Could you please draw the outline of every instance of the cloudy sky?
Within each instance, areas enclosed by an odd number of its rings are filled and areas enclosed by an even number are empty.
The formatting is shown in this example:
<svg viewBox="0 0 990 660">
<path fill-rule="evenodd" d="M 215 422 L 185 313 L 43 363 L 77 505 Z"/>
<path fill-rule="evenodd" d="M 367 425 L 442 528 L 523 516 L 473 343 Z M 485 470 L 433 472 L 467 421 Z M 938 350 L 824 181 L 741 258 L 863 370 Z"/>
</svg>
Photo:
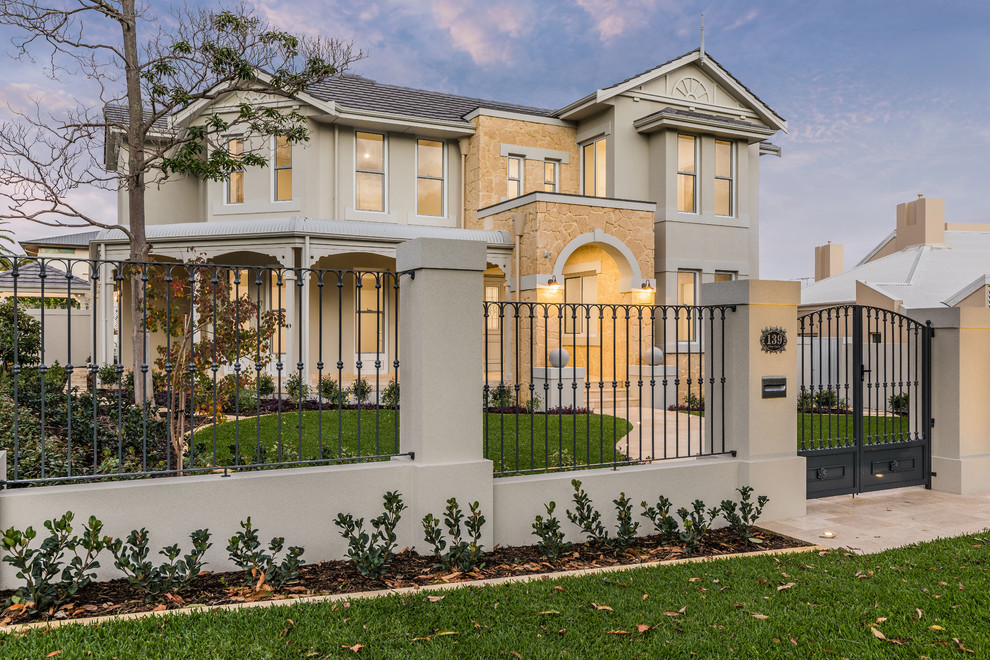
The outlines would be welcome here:
<svg viewBox="0 0 990 660">
<path fill-rule="evenodd" d="M 948 220 L 990 222 L 990 203 L 982 196 L 990 187 L 990 5 L 986 0 L 956 1 L 747 0 L 742 2 L 703 2 L 660 0 L 248 0 L 269 20 L 290 31 L 350 38 L 369 55 L 354 71 L 381 81 L 553 108 L 698 47 L 700 14 L 705 12 L 706 50 L 787 120 L 790 132 L 773 140 L 783 147 L 783 158 L 763 157 L 761 172 L 761 277 L 787 279 L 805 277 L 813 272 L 812 247 L 828 240 L 845 244 L 848 267 L 893 229 L 895 205 L 921 194 L 945 198 Z M 70 81 L 58 86 L 45 80 L 40 65 L 3 61 L 0 98 L 14 105 L 39 94 L 54 109 L 88 101 L 87 90 Z M 113 201 L 103 193 L 80 193 L 81 205 L 113 214 Z M 18 227 L 21 236 L 46 232 Z"/>
</svg>

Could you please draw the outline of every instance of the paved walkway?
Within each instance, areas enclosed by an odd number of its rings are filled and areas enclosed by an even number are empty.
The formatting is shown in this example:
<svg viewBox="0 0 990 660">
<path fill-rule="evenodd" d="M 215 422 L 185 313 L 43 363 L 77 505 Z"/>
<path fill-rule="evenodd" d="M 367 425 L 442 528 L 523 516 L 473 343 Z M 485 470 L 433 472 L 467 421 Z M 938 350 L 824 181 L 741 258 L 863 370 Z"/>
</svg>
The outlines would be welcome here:
<svg viewBox="0 0 990 660">
<path fill-rule="evenodd" d="M 602 408 L 596 408 L 595 412 L 625 419 L 632 423 L 633 427 L 629 434 L 620 439 L 616 445 L 618 451 L 625 454 L 632 460 L 643 460 L 699 456 L 700 453 L 712 454 L 711 440 L 706 434 L 703 417 L 686 413 L 639 407 L 638 403 L 630 405 L 628 409 L 621 401 L 617 408 L 609 404 Z M 715 449 L 721 451 L 720 443 Z"/>
<path fill-rule="evenodd" d="M 912 543 L 982 531 L 990 527 L 990 493 L 981 495 L 958 495 L 916 487 L 862 493 L 854 497 L 849 495 L 808 500 L 806 516 L 760 524 L 769 530 L 820 545 L 847 549 L 859 553 L 871 553 Z M 820 538 L 825 531 L 835 532 L 835 539 Z"/>
</svg>

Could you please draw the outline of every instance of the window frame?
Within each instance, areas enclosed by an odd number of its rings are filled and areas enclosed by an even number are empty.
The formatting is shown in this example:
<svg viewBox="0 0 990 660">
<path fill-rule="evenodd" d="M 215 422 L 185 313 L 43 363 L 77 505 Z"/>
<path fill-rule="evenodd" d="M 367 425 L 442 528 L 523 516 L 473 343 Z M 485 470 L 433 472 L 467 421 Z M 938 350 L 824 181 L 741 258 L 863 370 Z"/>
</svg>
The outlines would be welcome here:
<svg viewBox="0 0 990 660">
<path fill-rule="evenodd" d="M 506 181 L 506 199 L 514 199 L 524 194 L 525 168 L 525 157 L 521 155 L 508 154 L 506 158 L 507 168 L 506 172 L 507 176 Z M 518 161 L 518 177 L 514 179 L 511 175 L 510 163 L 514 160 Z M 517 194 L 513 195 L 509 195 L 509 183 L 514 181 L 516 182 Z"/>
<path fill-rule="evenodd" d="M 581 195 L 602 198 L 607 198 L 607 160 L 608 150 L 607 135 L 601 135 L 601 136 L 585 142 L 580 145 L 581 157 Z M 595 191 L 590 193 L 587 189 L 587 168 L 588 166 L 586 154 L 588 147 L 591 147 L 591 152 L 594 156 L 593 171 L 593 175 L 592 179 L 595 186 Z M 604 144 L 604 155 L 605 161 L 604 165 L 603 180 L 599 182 L 598 177 L 599 166 L 598 159 L 598 143 Z M 598 189 L 600 182 L 602 188 L 600 195 Z"/>
<path fill-rule="evenodd" d="M 551 159 L 545 159 L 543 168 L 544 170 L 544 180 L 543 184 L 544 188 L 544 192 L 548 192 L 555 193 L 559 192 L 560 162 L 559 160 Z M 546 177 L 547 165 L 552 166 L 552 180 L 548 180 Z M 547 186 L 551 186 L 551 190 L 547 190 Z"/>
<path fill-rule="evenodd" d="M 415 175 L 416 177 L 416 198 L 417 202 L 416 215 L 420 217 L 433 218 L 444 218 L 447 214 L 448 169 L 447 152 L 448 152 L 446 140 L 424 137 L 417 137 L 416 142 Z M 419 165 L 419 150 L 420 142 L 435 142 L 440 144 L 442 165 L 442 173 L 441 177 L 426 176 L 420 174 Z M 421 213 L 419 207 L 419 184 L 421 180 L 441 181 L 441 207 L 439 215 Z"/>
<path fill-rule="evenodd" d="M 729 140 L 725 140 L 715 139 L 714 166 L 714 181 L 723 180 L 729 182 L 729 210 L 728 214 L 722 214 L 718 213 L 717 202 L 717 196 L 715 199 L 714 210 L 716 215 L 720 217 L 734 217 L 736 208 L 735 199 L 736 157 L 735 159 L 736 147 L 735 143 Z M 729 145 L 729 171 L 730 173 L 728 177 L 718 176 L 718 145 L 721 143 Z M 717 195 L 717 189 L 712 191 Z"/>
<path fill-rule="evenodd" d="M 738 279 L 738 271 L 716 270 L 715 269 L 713 282 L 719 282 L 718 277 L 720 275 L 727 275 L 729 276 L 727 280 L 721 280 L 724 281 L 734 281 Z"/>
<path fill-rule="evenodd" d="M 279 138 L 284 136 L 272 136 L 272 203 L 279 203 L 290 202 L 294 200 L 294 174 L 293 169 L 294 165 L 293 144 L 286 139 L 289 150 L 289 166 L 279 166 L 277 151 Z M 280 170 L 288 170 L 290 178 L 290 188 L 293 192 L 288 199 L 279 199 L 278 184 L 278 175 Z"/>
<path fill-rule="evenodd" d="M 597 329 L 592 322 L 595 317 L 586 318 L 580 315 L 573 319 L 568 312 L 566 306 L 572 304 L 593 306 L 598 305 L 597 297 L 599 273 L 594 270 L 589 271 L 577 271 L 565 274 L 562 281 L 563 288 L 564 320 L 562 332 L 562 337 L 597 338 Z M 581 302 L 576 302 L 566 299 L 567 284 L 568 280 L 579 280 L 581 288 Z M 584 302 L 585 294 L 585 281 L 590 278 L 595 278 L 596 302 Z M 575 321 L 578 322 L 569 329 L 569 324 Z M 586 321 L 588 322 L 585 328 Z"/>
<path fill-rule="evenodd" d="M 387 362 L 387 353 L 389 344 L 388 321 L 388 311 L 389 301 L 388 290 L 389 286 L 387 278 L 383 275 L 372 272 L 363 272 L 359 271 L 355 274 L 354 299 L 354 341 L 353 348 L 356 358 L 364 362 L 369 359 L 380 360 L 383 364 Z M 361 315 L 367 315 L 373 318 L 380 317 L 380 340 L 381 351 L 372 351 L 362 350 L 361 335 L 361 329 L 364 322 Z M 359 280 L 363 281 L 365 277 L 370 277 L 374 289 L 376 280 L 382 284 L 376 296 L 380 296 L 376 310 L 361 311 L 361 294 L 365 287 L 363 283 L 357 286 Z M 365 372 L 363 364 L 361 373 Z"/>
<path fill-rule="evenodd" d="M 699 303 L 701 271 L 694 269 L 677 269 L 676 304 L 679 307 L 696 307 Z M 692 344 L 697 342 L 697 319 L 690 312 L 682 316 L 679 315 L 675 323 L 675 334 L 678 344 Z M 692 276 L 693 282 L 693 302 L 681 302 L 681 285 L 680 278 L 682 274 L 688 274 Z M 686 323 L 688 333 L 681 333 L 681 323 Z M 687 334 L 686 339 L 681 335 Z"/>
<path fill-rule="evenodd" d="M 224 197 L 224 206 L 242 205 L 245 201 L 245 195 L 244 184 L 245 172 L 243 166 L 236 170 L 231 170 L 225 180 Z M 237 155 L 237 160 L 242 161 L 244 150 L 244 140 L 243 136 L 231 136 L 226 139 L 225 147 L 229 156 L 233 157 L 231 153 L 231 144 L 235 142 L 240 143 L 240 151 Z M 239 175 L 241 199 L 238 201 L 231 201 L 231 194 L 233 189 L 231 185 L 232 179 L 234 175 Z"/>
<path fill-rule="evenodd" d="M 370 213 L 387 214 L 389 206 L 389 193 L 388 156 L 389 146 L 388 134 L 384 132 L 356 130 L 354 131 L 353 150 L 354 163 L 353 172 L 353 198 L 355 211 L 363 213 Z M 357 177 L 359 173 L 382 175 L 382 210 L 362 209 L 358 207 Z M 357 147 L 360 134 L 377 135 L 382 137 L 382 171 L 363 169 L 359 168 Z"/>
<path fill-rule="evenodd" d="M 675 201 L 678 213 L 693 214 L 699 214 L 699 206 L 698 172 L 699 158 L 699 136 L 681 133 L 676 134 L 676 178 L 675 193 L 678 197 Z M 693 172 L 682 171 L 680 168 L 680 150 L 681 138 L 688 138 L 692 140 L 693 146 Z M 692 177 L 692 197 L 693 207 L 691 211 L 681 210 L 680 189 L 680 176 L 688 176 Z"/>
</svg>

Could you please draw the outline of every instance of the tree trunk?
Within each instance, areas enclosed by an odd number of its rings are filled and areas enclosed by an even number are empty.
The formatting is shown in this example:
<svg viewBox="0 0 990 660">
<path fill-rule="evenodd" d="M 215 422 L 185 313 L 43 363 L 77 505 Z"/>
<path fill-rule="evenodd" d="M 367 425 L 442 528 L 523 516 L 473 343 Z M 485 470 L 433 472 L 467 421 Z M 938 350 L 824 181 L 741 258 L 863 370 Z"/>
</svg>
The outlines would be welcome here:
<svg viewBox="0 0 990 660">
<path fill-rule="evenodd" d="M 150 255 L 150 247 L 147 242 L 145 227 L 145 140 L 147 129 L 144 124 L 144 118 L 135 8 L 135 0 L 123 0 L 120 24 L 122 29 L 124 62 L 128 109 L 127 146 L 128 157 L 126 182 L 128 198 L 128 222 L 131 235 L 129 260 L 137 262 L 147 262 Z M 143 405 L 149 398 L 148 350 L 147 329 L 143 323 L 144 293 L 143 283 L 138 273 L 133 269 L 124 276 L 130 279 L 131 336 L 132 340 L 132 366 L 135 388 L 134 395 L 136 403 Z"/>
</svg>

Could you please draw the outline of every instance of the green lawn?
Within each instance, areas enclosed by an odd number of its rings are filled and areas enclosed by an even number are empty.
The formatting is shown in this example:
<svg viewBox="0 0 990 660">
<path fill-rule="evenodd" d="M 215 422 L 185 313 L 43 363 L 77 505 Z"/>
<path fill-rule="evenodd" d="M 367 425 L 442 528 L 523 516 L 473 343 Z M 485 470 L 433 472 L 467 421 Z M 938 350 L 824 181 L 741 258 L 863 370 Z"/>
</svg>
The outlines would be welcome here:
<svg viewBox="0 0 990 660">
<path fill-rule="evenodd" d="M 508 658 L 851 658 L 990 658 L 990 540 L 977 535 L 937 541 L 868 556 L 854 556 L 838 551 L 775 557 L 764 556 L 632 570 L 626 572 L 528 583 L 332 603 L 214 612 L 33 631 L 23 636 L 0 635 L 0 656 L 7 658 L 238 658 Z"/>
<path fill-rule="evenodd" d="M 196 465 L 227 465 L 282 461 L 339 459 L 398 453 L 395 416 L 392 410 L 344 410 L 339 416 L 336 410 L 322 411 L 286 412 L 281 415 L 269 415 L 226 422 L 201 428 L 193 435 Z M 495 462 L 495 472 L 507 472 L 552 469 L 559 466 L 578 466 L 625 461 L 625 456 L 615 450 L 616 443 L 631 430 L 631 425 L 624 420 L 605 415 L 503 415 L 490 412 L 487 416 L 487 457 Z M 214 434 L 216 438 L 216 458 L 214 462 Z"/>
<path fill-rule="evenodd" d="M 832 446 L 842 446 L 850 443 L 853 433 L 854 415 L 848 414 L 798 413 L 798 427 L 797 436 L 799 448 L 803 440 L 809 449 L 814 441 L 832 439 Z M 868 440 L 875 439 L 876 441 L 906 439 L 909 429 L 909 417 L 864 416 L 864 434 Z"/>
</svg>

